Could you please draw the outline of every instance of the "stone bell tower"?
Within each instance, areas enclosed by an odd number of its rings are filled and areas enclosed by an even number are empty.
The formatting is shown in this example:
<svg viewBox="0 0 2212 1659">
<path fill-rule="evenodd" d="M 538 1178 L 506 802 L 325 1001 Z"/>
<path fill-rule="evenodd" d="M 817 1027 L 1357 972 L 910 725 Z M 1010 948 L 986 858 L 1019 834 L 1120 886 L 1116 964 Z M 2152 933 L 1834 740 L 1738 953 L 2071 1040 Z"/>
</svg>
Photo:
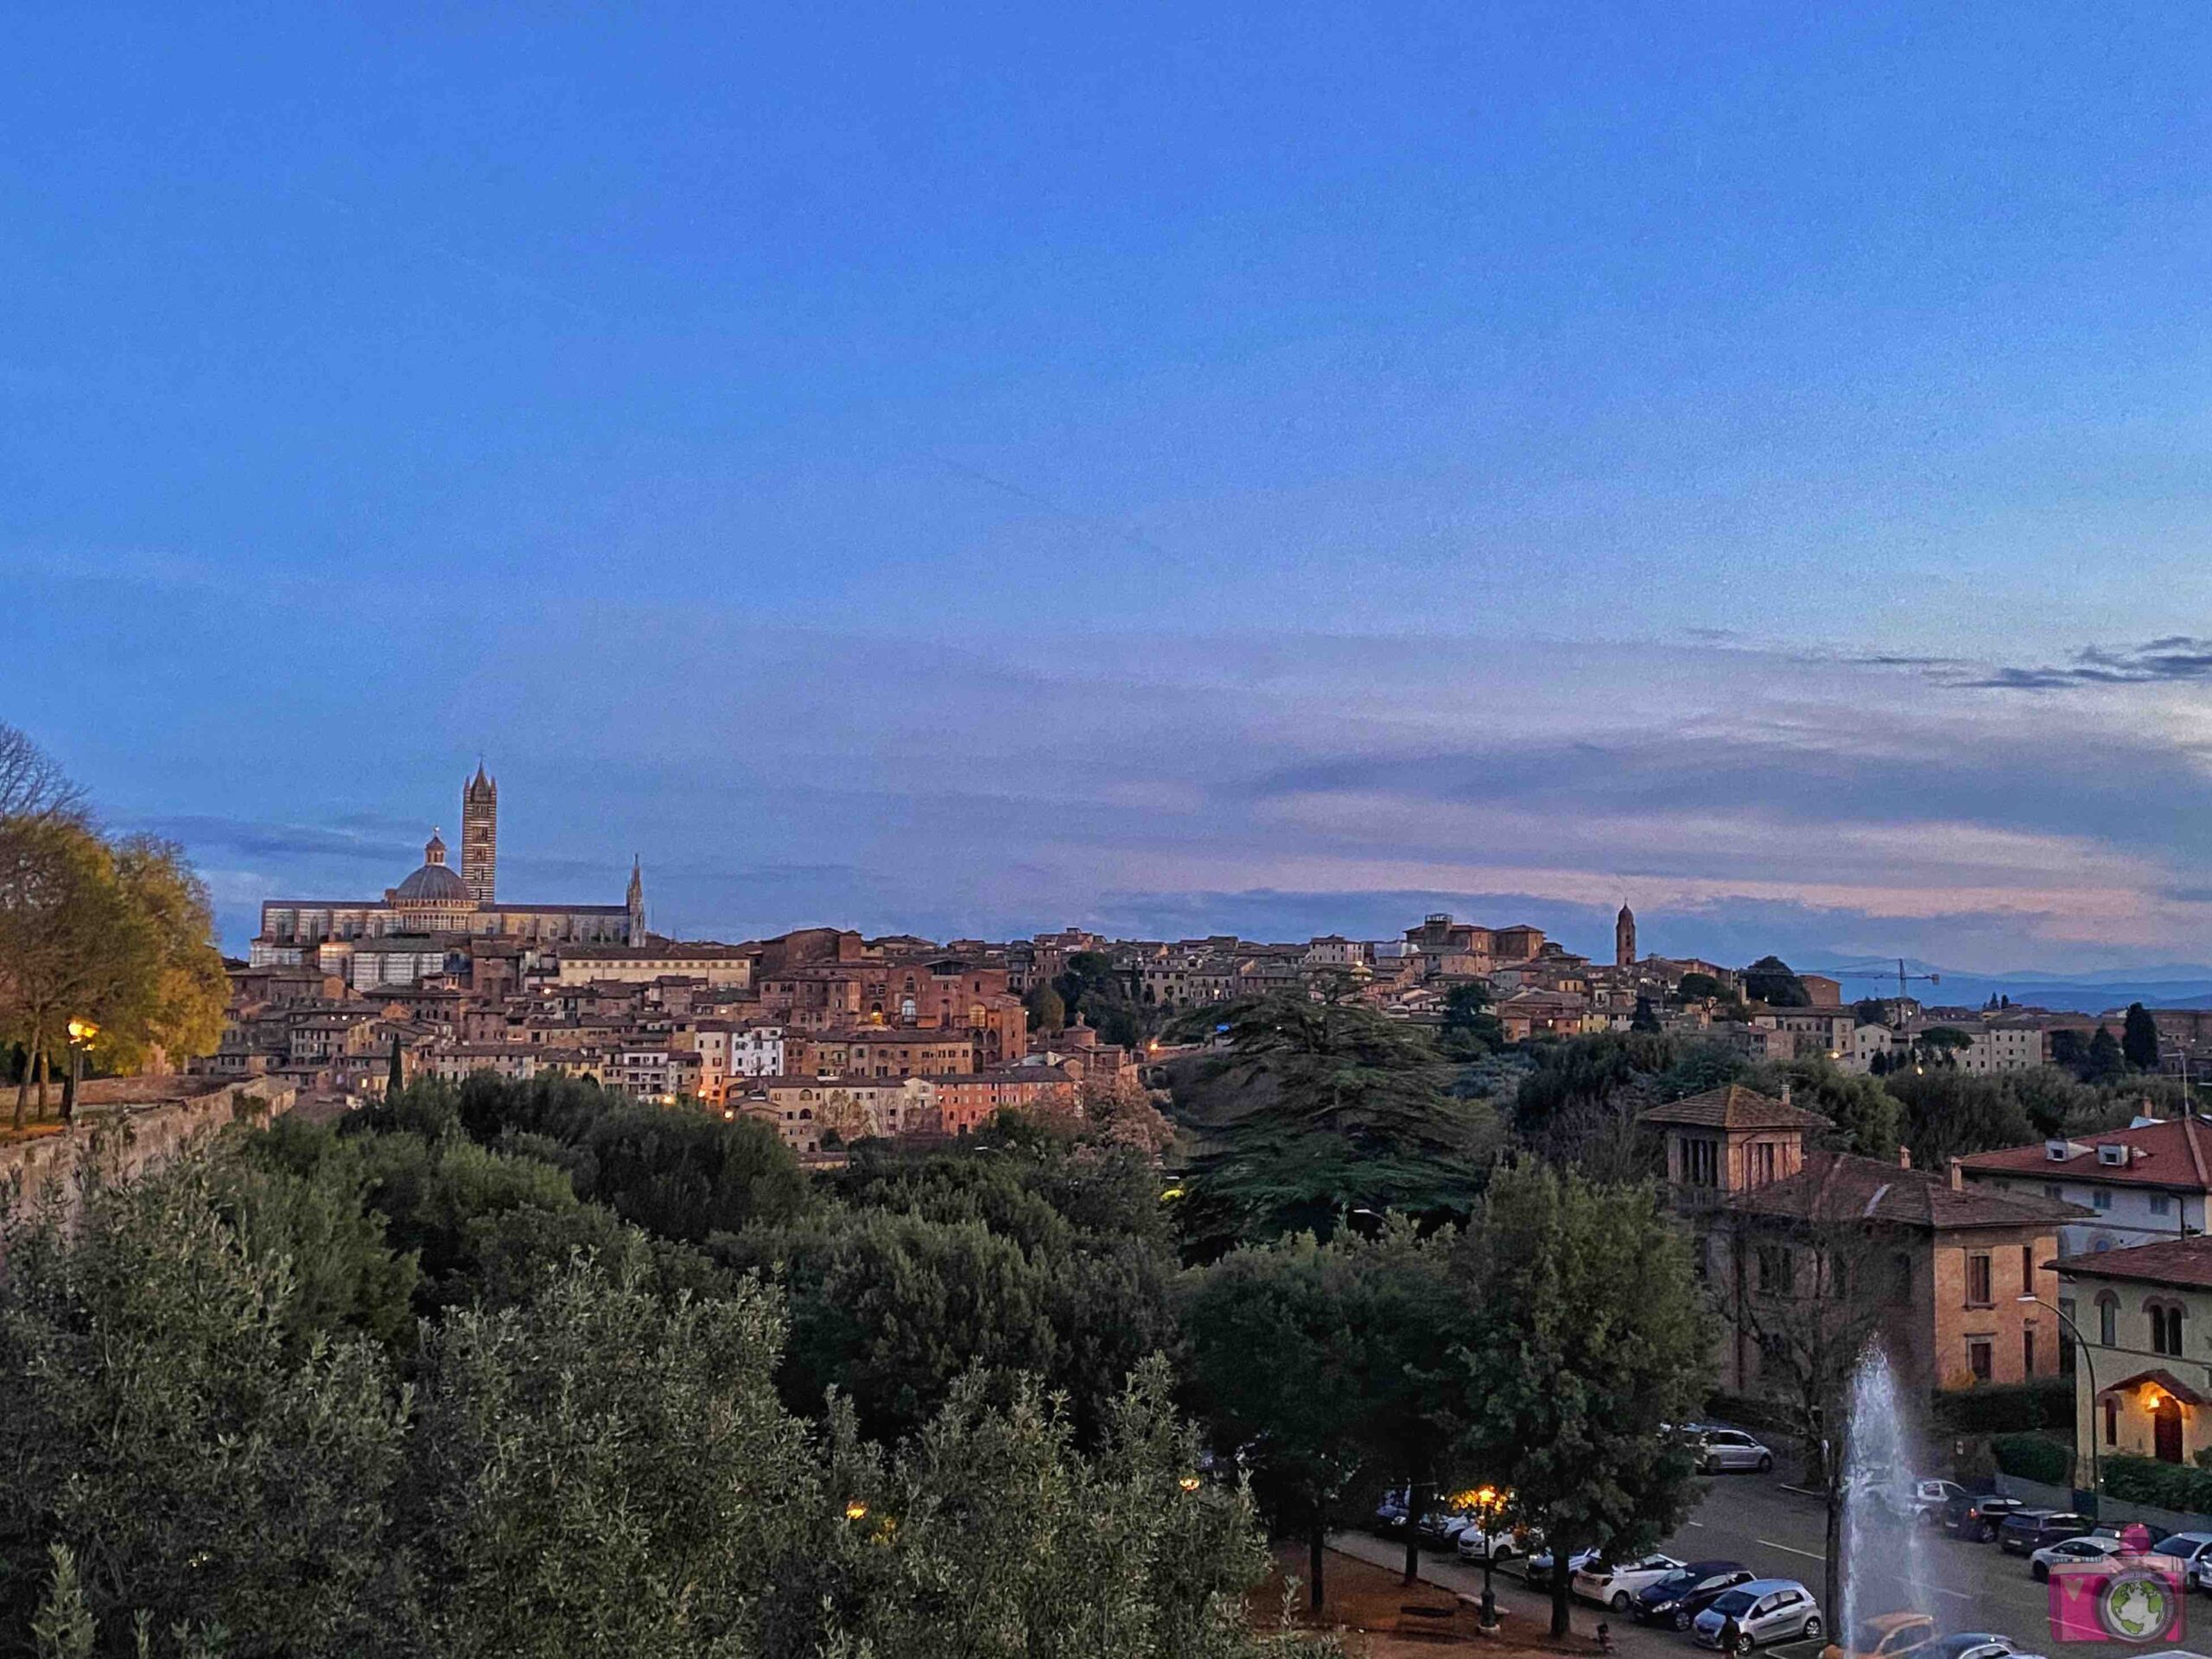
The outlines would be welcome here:
<svg viewBox="0 0 2212 1659">
<path fill-rule="evenodd" d="M 478 771 L 464 787 L 461 848 L 461 874 L 472 897 L 481 906 L 495 901 L 497 789 L 480 760 Z"/>
<path fill-rule="evenodd" d="M 1626 968 L 1633 965 L 1636 960 L 1637 949 L 1636 922 L 1631 910 L 1624 902 L 1618 914 L 1616 923 L 1616 963 L 1618 967 Z"/>
</svg>

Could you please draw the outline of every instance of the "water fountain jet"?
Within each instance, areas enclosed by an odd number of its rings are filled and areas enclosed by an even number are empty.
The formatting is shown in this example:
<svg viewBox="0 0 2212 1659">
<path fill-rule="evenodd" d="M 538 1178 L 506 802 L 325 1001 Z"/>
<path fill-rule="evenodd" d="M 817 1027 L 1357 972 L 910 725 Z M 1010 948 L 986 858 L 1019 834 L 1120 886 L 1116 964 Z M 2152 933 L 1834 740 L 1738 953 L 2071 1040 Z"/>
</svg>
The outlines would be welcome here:
<svg viewBox="0 0 2212 1659">
<path fill-rule="evenodd" d="M 1852 1373 L 1843 1463 L 1837 1478 L 1841 1510 L 1839 1605 L 1830 1610 L 1840 1645 L 1853 1648 L 1869 1618 L 1900 1612 L 1932 1612 L 1934 1595 L 1926 1531 L 1910 1501 L 1918 1461 L 1918 1444 L 1897 1375 L 1879 1342 L 1866 1348 Z"/>
</svg>

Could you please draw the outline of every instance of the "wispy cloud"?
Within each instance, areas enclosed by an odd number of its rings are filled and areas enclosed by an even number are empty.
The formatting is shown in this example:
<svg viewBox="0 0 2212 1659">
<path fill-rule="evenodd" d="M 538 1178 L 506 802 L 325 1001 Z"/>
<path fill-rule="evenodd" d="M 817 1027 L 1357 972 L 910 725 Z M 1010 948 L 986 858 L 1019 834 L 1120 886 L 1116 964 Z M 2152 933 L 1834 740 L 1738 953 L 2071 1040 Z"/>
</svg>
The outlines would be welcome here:
<svg viewBox="0 0 2212 1659">
<path fill-rule="evenodd" d="M 741 619 L 602 612 L 579 623 L 610 663 L 654 662 L 647 680 L 585 671 L 543 651 L 543 628 L 521 621 L 470 664 L 491 722 L 471 728 L 454 778 L 486 747 L 502 781 L 502 871 L 522 897 L 605 900 L 640 851 L 656 918 L 690 931 L 742 938 L 816 921 L 936 934 L 1023 932 L 1074 920 L 1120 931 L 1386 934 L 1431 908 L 1535 922 L 1596 950 L 1625 895 L 1665 948 L 1733 959 L 1747 949 L 1919 956 L 1962 968 L 2076 968 L 2189 959 L 2212 930 L 2200 868 L 2212 855 L 2212 775 L 2197 732 L 2152 691 L 2069 699 L 1941 694 L 1917 677 L 1990 680 L 1997 671 L 1949 658 L 1861 659 L 1706 641 L 1641 647 L 1440 636 L 1011 634 L 986 645 L 751 628 Z M 449 783 L 423 794 L 423 735 L 403 722 L 370 730 L 340 763 L 289 750 L 266 759 L 290 788 L 213 790 L 160 824 L 225 875 L 225 898 L 307 891 L 379 892 L 414 867 L 428 823 L 453 818 Z M 2180 677 L 2212 645 L 2175 636 L 2075 664 L 2093 674 Z"/>
<path fill-rule="evenodd" d="M 1978 664 L 1960 658 L 1929 657 L 1874 657 L 1865 659 L 1874 665 L 1918 669 L 1940 683 L 1961 690 L 1989 690 L 2036 692 L 2086 688 L 2184 684 L 2212 681 L 2212 638 L 2190 635 L 2170 635 L 2125 647 L 2084 646 L 2059 664 L 2020 665 Z"/>
</svg>

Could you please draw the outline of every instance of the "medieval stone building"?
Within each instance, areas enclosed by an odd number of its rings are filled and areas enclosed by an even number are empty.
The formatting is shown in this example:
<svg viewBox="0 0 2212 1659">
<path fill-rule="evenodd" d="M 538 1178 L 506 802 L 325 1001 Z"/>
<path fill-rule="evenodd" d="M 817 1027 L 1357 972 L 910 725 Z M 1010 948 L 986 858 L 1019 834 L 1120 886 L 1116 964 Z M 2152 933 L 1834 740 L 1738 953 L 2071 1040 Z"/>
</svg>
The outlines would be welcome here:
<svg viewBox="0 0 2212 1659">
<path fill-rule="evenodd" d="M 260 931 L 251 944 L 251 963 L 258 966 L 309 966 L 340 975 L 358 988 L 410 983 L 445 971 L 479 943 L 569 944 L 639 947 L 647 944 L 641 868 L 634 863 L 624 903 L 610 905 L 502 903 L 495 900 L 497 787 L 480 766 L 463 796 L 463 868 L 457 873 L 448 862 L 446 844 L 435 830 L 425 847 L 423 863 L 377 900 L 272 899 L 263 902 Z"/>
</svg>

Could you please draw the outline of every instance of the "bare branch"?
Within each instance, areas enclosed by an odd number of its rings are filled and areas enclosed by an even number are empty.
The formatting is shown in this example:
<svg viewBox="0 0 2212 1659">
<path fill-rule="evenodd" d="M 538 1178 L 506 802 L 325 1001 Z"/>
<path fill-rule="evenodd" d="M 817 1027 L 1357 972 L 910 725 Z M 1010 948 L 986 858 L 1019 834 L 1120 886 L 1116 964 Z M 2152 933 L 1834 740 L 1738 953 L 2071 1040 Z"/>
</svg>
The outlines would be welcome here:
<svg viewBox="0 0 2212 1659">
<path fill-rule="evenodd" d="M 84 791 L 69 779 L 59 764 L 22 730 L 0 721 L 0 817 L 82 818 L 87 804 Z"/>
</svg>

